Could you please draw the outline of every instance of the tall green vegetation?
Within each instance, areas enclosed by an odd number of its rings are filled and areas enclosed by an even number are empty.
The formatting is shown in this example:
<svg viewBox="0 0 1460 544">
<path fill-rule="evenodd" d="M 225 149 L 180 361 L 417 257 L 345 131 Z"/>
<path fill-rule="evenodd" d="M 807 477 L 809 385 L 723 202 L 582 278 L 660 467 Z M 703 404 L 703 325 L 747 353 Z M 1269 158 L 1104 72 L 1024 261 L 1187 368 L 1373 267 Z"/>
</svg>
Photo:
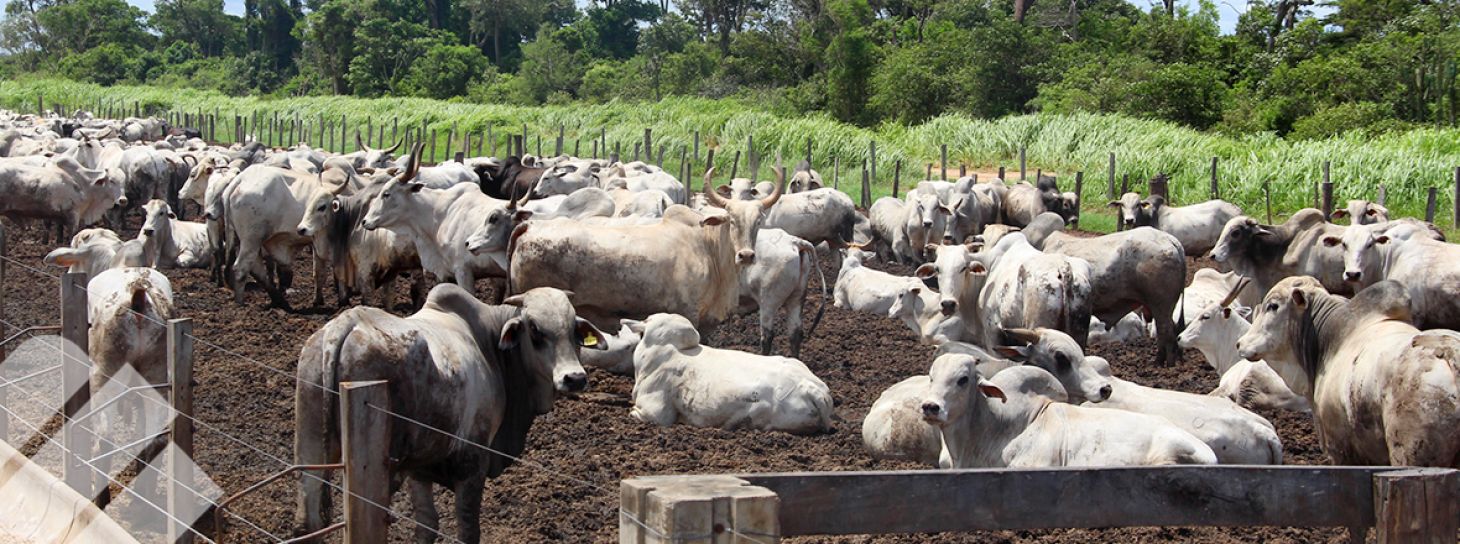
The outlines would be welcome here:
<svg viewBox="0 0 1460 544">
<path fill-rule="evenodd" d="M 306 96 L 413 96 L 520 105 L 654 101 L 669 96 L 736 98 L 787 116 L 819 113 L 864 127 L 917 123 L 948 114 L 984 118 L 1031 113 L 1115 113 L 1240 136 L 1268 133 L 1291 139 L 1316 139 L 1353 132 L 1372 135 L 1422 126 L 1454 127 L 1460 107 L 1460 0 L 1322 0 L 1246 0 L 1220 3 L 1246 5 L 1232 33 L 1220 33 L 1217 0 L 1184 3 L 1105 0 L 629 0 L 246 0 L 242 17 L 224 14 L 222 0 L 158 0 L 149 15 L 121 0 L 6 0 L 6 16 L 0 24 L 0 74 L 49 73 L 104 84 L 124 83 L 214 89 L 231 95 Z"/>
<path fill-rule="evenodd" d="M 702 150 L 716 147 L 718 171 L 727 176 L 730 157 L 752 137 L 762 161 L 761 177 L 769 177 L 769 166 L 779 154 L 789 165 L 804 156 L 809 138 L 814 165 L 829 180 L 839 177 L 843 190 L 857 196 L 861 163 L 869 157 L 868 143 L 877 141 L 878 176 L 873 194 L 890 194 L 895 163 L 902 161 L 902 192 L 922 178 L 925 166 L 938 160 L 939 145 L 948 145 L 951 173 L 962 163 L 972 168 L 1016 167 L 1020 148 L 1025 147 L 1030 166 L 1058 174 L 1062 189 L 1073 190 L 1072 172 L 1085 172 L 1083 198 L 1088 210 L 1103 207 L 1108 153 L 1116 153 L 1118 174 L 1130 176 L 1133 188 L 1145 192 L 1145 181 L 1159 172 L 1172 175 L 1171 194 L 1179 204 L 1206 200 L 1211 157 L 1218 157 L 1222 196 L 1261 218 L 1266 191 L 1271 193 L 1273 211 L 1280 214 L 1312 205 L 1324 161 L 1331 161 L 1338 199 L 1373 198 L 1378 184 L 1386 185 L 1389 206 L 1404 215 L 1423 216 L 1427 189 L 1438 187 L 1440 210 L 1450 209 L 1452 169 L 1460 164 L 1460 129 L 1421 128 L 1370 136 L 1360 132 L 1309 140 L 1287 140 L 1268 134 L 1234 137 L 1194 130 L 1171 123 L 1109 114 L 1025 114 L 986 121 L 959 114 L 941 115 L 911 126 L 888 124 L 874 130 L 834 120 L 823 114 L 779 115 L 745 100 L 671 97 L 655 103 L 545 106 L 484 105 L 413 98 L 365 99 L 329 96 L 278 99 L 234 98 L 214 92 L 125 86 L 104 87 L 58 80 L 0 81 L 0 106 L 28 111 L 44 96 L 47 103 L 133 105 L 152 111 L 219 112 L 219 139 L 230 139 L 232 115 L 292 118 L 297 114 L 314 133 L 319 118 L 329 122 L 336 152 L 354 143 L 340 139 L 337 121 L 346 116 L 353 131 L 368 126 L 426 127 L 439 133 L 436 160 L 448 156 L 445 133 L 453 128 L 479 135 L 492 126 L 499 155 L 505 147 L 508 135 L 528 127 L 531 151 L 540 138 L 549 153 L 560 126 L 565 131 L 567 151 L 588 155 L 602 129 L 611 148 L 618 143 L 627 158 L 647 127 L 653 129 L 654 147 L 666 149 L 667 169 L 677 173 L 679 152 L 691 150 L 695 133 L 700 133 Z M 831 172 L 838 161 L 843 171 Z"/>
</svg>

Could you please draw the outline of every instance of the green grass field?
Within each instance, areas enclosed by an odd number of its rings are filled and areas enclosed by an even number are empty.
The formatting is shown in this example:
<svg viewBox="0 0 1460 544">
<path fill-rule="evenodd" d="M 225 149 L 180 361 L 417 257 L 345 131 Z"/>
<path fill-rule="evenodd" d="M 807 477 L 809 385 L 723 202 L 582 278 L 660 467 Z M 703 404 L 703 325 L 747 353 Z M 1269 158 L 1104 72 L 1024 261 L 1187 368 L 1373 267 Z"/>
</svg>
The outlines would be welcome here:
<svg viewBox="0 0 1460 544">
<path fill-rule="evenodd" d="M 1388 207 L 1403 215 L 1423 217 L 1428 188 L 1438 188 L 1437 220 L 1449 227 L 1455 167 L 1460 166 L 1460 129 L 1421 129 L 1369 138 L 1355 134 L 1325 140 L 1291 142 L 1269 134 L 1237 138 L 1192 130 L 1167 123 L 1109 115 L 1022 115 L 987 121 L 949 114 L 915 126 L 856 127 L 819 116 L 780 117 L 735 100 L 671 98 L 655 103 L 620 103 L 534 107 L 476 104 L 408 98 L 301 97 L 272 100 L 228 96 L 208 91 L 125 86 L 105 87 L 53 79 L 24 79 L 0 82 L 0 106 L 20 111 L 35 111 L 38 98 L 50 104 L 118 112 L 217 114 L 217 140 L 232 141 L 234 116 L 301 120 L 310 133 L 293 137 L 335 150 L 352 149 L 354 131 L 403 135 L 409 126 L 436 132 L 436 159 L 447 158 L 447 133 L 456 128 L 451 147 L 460 149 L 463 133 L 473 133 L 473 151 L 490 128 L 493 139 L 481 147 L 503 153 L 510 133 L 528 132 L 528 151 L 552 152 L 561 126 L 566 152 L 588 156 L 599 137 L 630 159 L 646 128 L 652 129 L 656 156 L 662 148 L 666 168 L 678 173 L 681 153 L 692 156 L 695 133 L 701 136 L 701 158 L 691 170 L 702 173 L 704 152 L 716 148 L 717 179 L 729 175 L 731 158 L 751 140 L 762 158 L 760 176 L 765 179 L 778 153 L 789 166 L 805 155 L 809 139 L 814 166 L 855 198 L 860 196 L 861 169 L 875 140 L 877 174 L 872 184 L 873 198 L 891 193 L 896 165 L 901 162 L 901 191 L 923 178 L 928 165 L 939 161 L 940 146 L 947 145 L 950 173 L 960 165 L 986 172 L 1003 165 L 1017 176 L 1019 151 L 1024 148 L 1030 178 L 1036 168 L 1058 173 L 1063 190 L 1073 190 L 1073 172 L 1084 171 L 1083 203 L 1087 213 L 1104 212 L 1110 154 L 1115 154 L 1117 178 L 1129 176 L 1132 189 L 1145 192 L 1145 181 L 1160 171 L 1171 175 L 1170 192 L 1177 204 L 1207 200 L 1212 157 L 1217 157 L 1220 194 L 1261 219 L 1264 215 L 1264 187 L 1270 188 L 1272 209 L 1277 217 L 1313 204 L 1324 161 L 1330 161 L 1336 201 L 1372 197 L 1379 184 L 1386 186 Z M 250 123 L 249 134 L 283 143 L 289 134 L 276 134 L 265 125 L 261 133 Z M 348 122 L 348 138 L 341 138 L 340 120 Z M 742 177 L 748 169 L 744 157 L 737 169 Z M 326 137 L 318 137 L 322 119 Z M 1099 222 L 1086 220 L 1087 229 Z"/>
</svg>

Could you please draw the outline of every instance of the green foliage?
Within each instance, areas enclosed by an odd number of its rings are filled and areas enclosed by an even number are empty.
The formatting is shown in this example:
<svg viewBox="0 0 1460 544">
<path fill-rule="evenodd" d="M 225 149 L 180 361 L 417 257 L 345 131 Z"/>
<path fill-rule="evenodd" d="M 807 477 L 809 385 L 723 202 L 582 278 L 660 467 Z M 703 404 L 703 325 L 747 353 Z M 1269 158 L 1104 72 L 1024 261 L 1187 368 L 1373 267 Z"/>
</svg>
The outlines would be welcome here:
<svg viewBox="0 0 1460 544">
<path fill-rule="evenodd" d="M 1405 123 L 1393 119 L 1391 111 L 1384 105 L 1371 102 L 1357 102 L 1334 105 L 1320 109 L 1312 115 L 1302 118 L 1295 123 L 1289 139 L 1312 140 L 1328 138 L 1341 135 L 1351 131 L 1361 131 L 1365 134 L 1374 135 L 1392 130 L 1402 130 L 1408 128 Z"/>
<path fill-rule="evenodd" d="M 536 39 L 522 46 L 523 61 L 517 79 L 524 96 L 537 103 L 544 103 L 549 96 L 555 94 L 570 95 L 578 88 L 588 67 L 588 56 L 581 51 L 573 51 L 552 33 L 550 27 L 544 26 L 538 33 Z"/>
<path fill-rule="evenodd" d="M 872 21 L 872 12 L 867 0 L 831 0 L 828 7 L 836 27 L 836 33 L 826 51 L 828 111 L 839 120 L 857 123 L 867 123 L 866 107 L 870 92 L 869 81 L 876 62 L 877 49 L 869 34 L 868 28 Z"/>
<path fill-rule="evenodd" d="M 424 56 L 411 64 L 409 70 L 399 86 L 403 94 L 431 98 L 444 99 L 465 94 L 472 80 L 480 76 L 488 64 L 488 60 L 475 48 L 466 46 L 438 44 L 429 49 Z"/>
<path fill-rule="evenodd" d="M 350 61 L 347 78 L 355 95 L 369 97 L 395 94 L 401 90 L 402 82 L 415 64 L 430 51 L 449 43 L 450 35 L 442 31 L 433 30 L 421 24 L 401 20 L 391 21 L 384 18 L 373 18 L 360 25 L 354 34 L 355 45 L 355 57 Z M 426 76 L 421 76 L 418 81 L 426 84 Z M 459 88 L 465 90 L 464 81 Z"/>
<path fill-rule="evenodd" d="M 37 13 L 36 19 L 48 36 L 50 44 L 58 51 L 80 53 L 108 44 L 147 46 L 151 41 L 151 36 L 147 34 L 142 24 L 145 13 L 121 0 L 76 0 L 72 2 L 56 4 Z"/>
<path fill-rule="evenodd" d="M 106 85 L 110 85 L 128 78 L 130 74 L 129 66 L 133 53 L 114 43 L 108 43 L 80 53 L 75 53 L 63 58 L 60 64 L 60 75 L 80 81 L 88 81 Z"/>
</svg>

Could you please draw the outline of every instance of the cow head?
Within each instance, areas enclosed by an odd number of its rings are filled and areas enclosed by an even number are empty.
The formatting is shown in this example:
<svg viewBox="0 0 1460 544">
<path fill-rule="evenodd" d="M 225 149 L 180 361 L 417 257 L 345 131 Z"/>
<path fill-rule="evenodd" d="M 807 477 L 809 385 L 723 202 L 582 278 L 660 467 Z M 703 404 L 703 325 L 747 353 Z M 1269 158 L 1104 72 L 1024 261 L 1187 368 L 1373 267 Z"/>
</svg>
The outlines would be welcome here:
<svg viewBox="0 0 1460 544">
<path fill-rule="evenodd" d="M 171 232 L 171 221 L 176 219 L 176 215 L 165 201 L 158 199 L 152 199 L 143 206 L 145 216 L 141 231 L 142 235 L 149 237 L 155 236 L 160 232 Z"/>
<path fill-rule="evenodd" d="M 1365 200 L 1349 200 L 1346 209 L 1334 210 L 1331 215 L 1332 219 L 1350 218 L 1351 225 L 1365 225 L 1389 222 L 1389 210 L 1382 205 Z"/>
<path fill-rule="evenodd" d="M 901 319 L 904 315 L 918 317 L 923 311 L 921 295 L 924 287 L 914 283 L 909 283 L 899 291 L 888 311 L 888 317 L 892 319 Z"/>
<path fill-rule="evenodd" d="M 763 199 L 741 200 L 727 199 L 710 188 L 714 168 L 706 171 L 704 178 L 704 193 L 709 204 L 724 209 L 725 215 L 708 215 L 701 223 L 710 227 L 727 223 L 734 238 L 736 262 L 741 265 L 753 264 L 755 259 L 754 247 L 762 224 L 767 213 L 779 200 L 784 189 L 785 181 L 784 171 L 777 167 L 773 169 L 776 175 L 776 186 L 773 192 Z"/>
<path fill-rule="evenodd" d="M 925 280 L 937 278 L 939 294 L 939 309 L 943 316 L 951 316 L 957 311 L 961 300 L 966 304 L 976 301 L 987 277 L 987 267 L 973 256 L 974 252 L 981 248 L 977 242 L 965 245 L 943 245 L 929 244 L 925 249 L 934 255 L 934 262 L 921 265 L 915 272 L 916 277 Z"/>
<path fill-rule="evenodd" d="M 1061 331 L 1040 328 L 1036 329 L 1005 329 L 1002 334 L 1015 345 L 997 347 L 996 351 L 1012 360 L 1044 369 L 1056 377 L 1069 394 L 1073 403 L 1080 397 L 1096 403 L 1109 399 L 1113 388 L 1108 379 L 1099 375 L 1087 363 L 1082 348 L 1069 336 Z"/>
<path fill-rule="evenodd" d="M 1229 220 L 1224 227 L 1212 252 L 1212 256 L 1218 263 L 1225 263 L 1244 254 L 1256 238 L 1273 236 L 1274 232 L 1267 227 L 1260 224 L 1253 218 L 1246 216 L 1236 216 Z"/>
<path fill-rule="evenodd" d="M 1119 200 L 1113 200 L 1109 202 L 1108 206 L 1117 209 L 1119 213 L 1119 219 L 1127 228 L 1136 226 L 1140 214 L 1142 210 L 1143 202 L 1139 194 L 1132 192 L 1128 192 L 1123 194 Z"/>
<path fill-rule="evenodd" d="M 787 192 L 794 193 L 816 190 L 823 187 L 823 181 L 821 175 L 816 171 L 811 169 L 809 162 L 803 160 L 797 166 L 787 188 Z"/>
<path fill-rule="evenodd" d="M 575 161 L 559 164 L 545 171 L 533 186 L 530 193 L 533 198 L 541 198 L 554 195 L 566 195 L 584 187 L 597 187 L 599 183 L 598 174 L 601 168 L 599 165 L 583 161 Z"/>
<path fill-rule="evenodd" d="M 1251 314 L 1251 309 L 1244 306 L 1233 307 L 1232 304 L 1240 294 L 1250 283 L 1250 278 L 1242 277 L 1223 300 L 1207 308 L 1181 332 L 1178 338 L 1178 344 L 1181 348 L 1214 349 L 1220 344 L 1234 345 L 1237 337 L 1251 324 L 1247 321 Z M 1208 361 L 1216 368 L 1228 361 Z"/>
<path fill-rule="evenodd" d="M 1004 391 L 981 376 L 977 369 L 978 357 L 969 354 L 949 353 L 936 358 L 929 371 L 930 385 L 921 407 L 923 419 L 932 424 L 942 427 L 956 424 L 964 418 L 974 415 L 972 411 L 981 409 L 987 399 L 997 398 L 1006 403 L 1007 399 Z"/>
<path fill-rule="evenodd" d="M 332 185 L 322 182 L 320 187 L 314 191 L 309 198 L 301 220 L 297 227 L 297 233 L 303 237 L 313 237 L 331 223 L 331 217 L 340 211 L 343 205 L 341 197 L 346 194 L 349 187 L 347 183 Z"/>
<path fill-rule="evenodd" d="M 1309 309 L 1315 297 L 1327 295 L 1316 279 L 1306 276 L 1284 278 L 1271 288 L 1258 307 L 1256 317 L 1247 332 L 1239 338 L 1236 345 L 1239 356 L 1250 361 L 1264 360 L 1282 376 L 1299 378 L 1287 384 L 1295 391 L 1303 395 L 1314 376 L 1310 370 L 1318 354 L 1309 351 L 1316 351 L 1317 334 Z"/>
<path fill-rule="evenodd" d="M 962 243 L 967 233 L 976 231 L 981 217 L 979 207 L 978 195 L 968 192 L 955 191 L 949 193 L 950 203 L 945 206 L 947 219 L 942 240 L 944 244 Z"/>
<path fill-rule="evenodd" d="M 570 292 L 549 288 L 537 288 L 505 299 L 504 304 L 518 307 L 518 313 L 503 325 L 497 345 L 503 351 L 516 352 L 529 375 L 535 407 L 539 414 L 550 411 L 557 392 L 577 392 L 585 390 L 588 384 L 587 374 L 581 365 L 578 355 L 578 348 L 607 349 L 606 335 L 586 320 L 577 317 L 570 300 Z"/>
<path fill-rule="evenodd" d="M 911 202 L 912 208 L 908 218 L 908 228 L 920 228 L 930 235 L 936 235 L 942 231 L 942 227 L 945 223 L 949 210 L 941 204 L 936 193 L 919 193 Z"/>
<path fill-rule="evenodd" d="M 420 157 L 424 144 L 418 142 L 413 147 L 412 158 L 407 169 L 387 182 L 383 187 L 379 196 L 370 203 L 361 225 L 367 230 L 406 224 L 419 212 L 420 193 L 426 188 L 424 184 L 414 181 L 420 169 Z"/>
<path fill-rule="evenodd" d="M 531 218 L 533 214 L 532 210 L 519 209 L 516 201 L 509 201 L 508 206 L 495 208 L 488 213 L 481 226 L 467 238 L 465 243 L 468 251 L 475 255 L 488 251 L 505 251 L 509 244 L 511 235 L 516 225 Z"/>
<path fill-rule="evenodd" d="M 729 185 L 722 185 L 716 188 L 716 192 L 723 198 L 735 200 L 752 200 L 758 198 L 757 191 L 758 184 L 747 178 L 735 178 L 731 180 Z"/>
<path fill-rule="evenodd" d="M 390 166 L 390 156 L 402 145 L 403 139 L 398 141 L 390 147 L 379 149 L 369 147 L 365 145 L 357 132 L 355 136 L 358 151 L 350 154 L 353 165 L 357 168 L 369 167 L 376 168 L 386 168 Z M 419 157 L 419 151 L 413 153 L 413 157 Z"/>
</svg>

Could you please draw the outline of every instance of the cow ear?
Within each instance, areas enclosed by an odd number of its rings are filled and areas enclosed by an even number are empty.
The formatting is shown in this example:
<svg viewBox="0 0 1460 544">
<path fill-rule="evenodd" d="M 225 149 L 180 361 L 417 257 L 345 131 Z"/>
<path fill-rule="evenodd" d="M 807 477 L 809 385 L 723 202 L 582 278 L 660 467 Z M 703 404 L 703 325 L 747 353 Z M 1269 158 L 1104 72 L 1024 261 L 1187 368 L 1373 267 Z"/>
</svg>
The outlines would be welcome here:
<svg viewBox="0 0 1460 544">
<path fill-rule="evenodd" d="M 501 351 L 508 351 L 514 349 L 518 346 L 519 340 L 524 327 L 521 318 L 512 318 L 505 323 L 499 338 L 498 346 Z"/>
<path fill-rule="evenodd" d="M 1365 211 L 1365 215 L 1371 216 L 1376 216 L 1378 215 L 1378 211 L 1374 209 L 1369 209 Z"/>
<path fill-rule="evenodd" d="M 1306 307 L 1307 303 L 1307 295 L 1299 288 L 1295 288 L 1292 290 L 1291 297 L 1293 302 L 1298 308 Z"/>
<path fill-rule="evenodd" d="M 1375 237 L 1374 242 L 1376 244 L 1385 244 L 1389 242 L 1391 238 L 1386 235 L 1382 235 Z"/>
<path fill-rule="evenodd" d="M 987 274 L 987 269 L 983 263 L 975 261 L 968 265 L 967 270 L 969 273 L 978 274 Z"/>
<path fill-rule="evenodd" d="M 1342 209 L 1338 210 L 1334 210 L 1330 215 L 1332 219 L 1342 219 L 1348 215 L 1347 211 Z M 1371 209 L 1368 213 L 1372 213 Z"/>
<path fill-rule="evenodd" d="M 984 379 L 980 379 L 978 385 L 978 390 L 987 397 L 1000 399 L 1001 401 L 1006 403 L 1008 399 L 1005 393 L 996 385 Z"/>
<path fill-rule="evenodd" d="M 936 276 L 936 266 L 930 263 L 919 265 L 914 274 L 918 279 L 930 279 Z"/>
<path fill-rule="evenodd" d="M 732 191 L 730 187 L 726 185 L 719 185 L 715 190 L 719 195 L 726 198 L 730 198 L 732 194 Z"/>
<path fill-rule="evenodd" d="M 594 326 L 591 322 L 581 318 L 575 318 L 577 340 L 580 347 L 590 348 L 600 350 L 608 350 L 605 334 Z"/>
<path fill-rule="evenodd" d="M 914 286 L 909 288 L 908 292 L 912 294 L 917 295 L 921 293 L 922 289 L 920 286 Z"/>
<path fill-rule="evenodd" d="M 411 183 L 409 186 L 409 191 L 413 193 L 418 193 L 427 186 L 425 184 L 416 182 L 418 183 Z"/>
<path fill-rule="evenodd" d="M 1327 247 L 1333 247 L 1341 244 L 1342 240 L 1335 236 L 1325 236 L 1322 240 L 1323 245 Z"/>
<path fill-rule="evenodd" d="M 1222 315 L 1224 319 L 1230 318 L 1232 311 L 1230 307 L 1222 307 Z"/>
<path fill-rule="evenodd" d="M 58 248 L 45 256 L 43 262 L 46 264 L 59 267 L 69 267 L 79 265 L 83 253 L 79 250 L 71 248 Z"/>
<path fill-rule="evenodd" d="M 1022 361 L 1027 360 L 1028 356 L 1029 348 L 1018 346 L 996 346 L 994 351 L 1013 361 Z"/>
<path fill-rule="evenodd" d="M 1148 201 L 1142 201 L 1140 204 L 1140 208 L 1143 209 L 1147 209 L 1151 207 L 1151 203 Z"/>
<path fill-rule="evenodd" d="M 519 223 L 523 221 L 529 220 L 534 214 L 534 212 L 530 210 L 517 210 L 513 215 L 513 221 Z"/>
<path fill-rule="evenodd" d="M 1110 207 L 1116 208 L 1121 206 L 1121 202 L 1119 201 L 1113 200 L 1109 202 L 1108 202 L 1107 206 Z"/>
<path fill-rule="evenodd" d="M 1255 236 L 1272 236 L 1275 234 L 1271 230 L 1264 228 L 1257 228 L 1254 233 Z"/>
<path fill-rule="evenodd" d="M 635 334 L 642 336 L 645 330 L 645 324 L 643 321 L 635 320 L 628 320 L 626 319 L 621 321 L 621 324 Z"/>
<path fill-rule="evenodd" d="M 726 218 L 722 215 L 710 215 L 703 218 L 700 222 L 702 226 L 716 226 L 726 223 Z"/>
<path fill-rule="evenodd" d="M 1238 315 L 1245 319 L 1251 319 L 1253 311 L 1252 307 L 1243 306 L 1239 306 L 1236 310 Z"/>
</svg>

